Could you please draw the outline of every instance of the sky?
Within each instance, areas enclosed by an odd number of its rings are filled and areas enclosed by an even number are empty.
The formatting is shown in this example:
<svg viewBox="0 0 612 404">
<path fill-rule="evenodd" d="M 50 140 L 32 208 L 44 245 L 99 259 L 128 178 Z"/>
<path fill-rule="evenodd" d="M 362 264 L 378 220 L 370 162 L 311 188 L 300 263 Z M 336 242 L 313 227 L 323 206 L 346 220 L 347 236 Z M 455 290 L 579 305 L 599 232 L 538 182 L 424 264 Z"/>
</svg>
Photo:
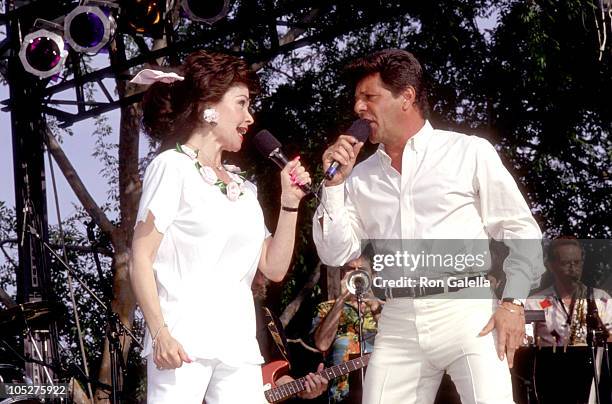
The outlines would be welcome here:
<svg viewBox="0 0 612 404">
<path fill-rule="evenodd" d="M 62 148 L 91 195 L 99 206 L 106 202 L 109 189 L 105 180 L 100 174 L 103 167 L 102 163 L 93 156 L 96 138 L 93 134 L 95 130 L 94 119 L 88 119 L 76 123 L 70 127 L 74 136 L 62 135 Z M 15 203 L 11 119 L 10 111 L 0 111 L 0 145 L 0 171 L 6 174 L 0 177 L 0 201 L 4 201 L 9 206 L 14 207 Z M 57 165 L 53 165 L 55 176 L 61 216 L 63 219 L 71 215 L 79 207 L 80 203 Z M 58 224 L 52 184 L 51 172 L 49 168 L 48 157 L 45 153 L 45 170 L 47 186 L 47 204 L 48 220 L 50 224 Z M 111 143 L 118 143 L 118 137 L 120 113 L 118 108 L 105 114 L 113 131 L 105 141 Z M 93 68 L 98 69 L 108 66 L 108 55 L 100 54 L 93 59 Z M 74 91 L 70 90 L 55 95 L 53 99 L 62 99 L 75 100 Z M 148 142 L 141 133 L 140 140 L 140 155 L 143 156 L 148 151 Z M 105 78 L 104 83 L 111 94 L 116 98 L 114 80 Z M 0 100 L 9 99 L 9 90 L 8 85 L 0 85 Z M 96 86 L 95 97 L 97 101 L 107 101 L 100 90 Z M 75 108 L 71 107 L 66 110 L 73 113 Z"/>
<path fill-rule="evenodd" d="M 105 179 L 101 178 L 100 171 L 103 167 L 91 154 L 94 150 L 95 138 L 91 135 L 95 129 L 93 119 L 76 123 L 72 128 L 74 136 L 63 136 L 62 147 L 94 199 L 100 205 L 105 202 L 108 189 Z M 10 112 L 0 111 L 0 125 L 2 129 L 0 142 L 3 146 L 0 150 L 0 170 L 6 174 L 2 176 L 2 182 L 0 188 L 0 201 L 5 201 L 7 205 L 15 207 L 11 119 Z M 58 167 L 54 166 L 61 215 L 66 218 L 75 211 L 74 204 L 80 205 L 77 199 Z M 51 175 L 48 164 L 48 158 L 45 154 L 45 170 L 47 177 L 47 199 L 48 219 L 50 224 L 57 224 L 57 219 L 52 190 Z M 119 114 L 117 110 L 106 114 L 113 129 L 114 130 L 108 141 L 117 142 L 118 136 Z M 8 86 L 1 86 L 0 91 L 0 96 L 3 100 L 9 98 Z"/>
</svg>

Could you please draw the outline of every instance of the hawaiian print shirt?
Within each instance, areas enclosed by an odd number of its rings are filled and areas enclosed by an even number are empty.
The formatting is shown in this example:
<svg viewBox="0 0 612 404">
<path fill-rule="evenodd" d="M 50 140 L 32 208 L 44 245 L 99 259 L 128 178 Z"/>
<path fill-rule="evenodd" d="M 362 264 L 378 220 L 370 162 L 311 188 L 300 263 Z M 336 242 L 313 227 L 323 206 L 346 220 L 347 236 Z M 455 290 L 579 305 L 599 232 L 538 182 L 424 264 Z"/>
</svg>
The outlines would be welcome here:
<svg viewBox="0 0 612 404">
<path fill-rule="evenodd" d="M 350 354 L 359 354 L 359 349 L 358 332 L 359 326 L 357 308 L 346 302 L 345 303 L 339 321 L 337 334 L 335 339 L 326 355 L 326 366 L 336 365 L 351 359 Z M 363 328 L 365 339 L 365 353 L 372 352 L 374 344 L 374 339 L 377 332 L 377 323 L 369 307 L 366 304 L 366 310 L 364 319 Z M 349 375 L 344 375 L 330 381 L 329 395 L 332 402 L 340 402 L 348 396 L 349 390 Z M 313 320 L 312 329 L 313 334 L 331 310 L 336 300 L 330 300 L 319 304 L 316 310 L 316 314 Z"/>
</svg>

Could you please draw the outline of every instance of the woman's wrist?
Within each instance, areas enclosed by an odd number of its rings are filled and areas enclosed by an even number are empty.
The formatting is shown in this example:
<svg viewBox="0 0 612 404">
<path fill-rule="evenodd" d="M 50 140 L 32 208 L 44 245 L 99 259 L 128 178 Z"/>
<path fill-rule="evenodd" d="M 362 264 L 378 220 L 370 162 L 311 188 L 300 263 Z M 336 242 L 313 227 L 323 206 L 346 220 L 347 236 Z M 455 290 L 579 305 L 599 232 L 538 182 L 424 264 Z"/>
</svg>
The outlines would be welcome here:
<svg viewBox="0 0 612 404">
<path fill-rule="evenodd" d="M 288 198 L 282 198 L 281 196 L 281 201 L 280 205 L 282 210 L 290 212 L 297 212 L 300 202 L 299 200 L 292 200 Z"/>
<path fill-rule="evenodd" d="M 162 317 L 161 319 L 153 321 L 147 322 L 146 323 L 149 333 L 152 337 L 166 324 Z"/>
<path fill-rule="evenodd" d="M 157 328 L 155 332 L 151 334 L 153 348 L 155 348 L 156 343 L 158 338 L 162 332 L 163 330 L 168 328 L 168 325 L 164 322 L 162 325 Z"/>
</svg>

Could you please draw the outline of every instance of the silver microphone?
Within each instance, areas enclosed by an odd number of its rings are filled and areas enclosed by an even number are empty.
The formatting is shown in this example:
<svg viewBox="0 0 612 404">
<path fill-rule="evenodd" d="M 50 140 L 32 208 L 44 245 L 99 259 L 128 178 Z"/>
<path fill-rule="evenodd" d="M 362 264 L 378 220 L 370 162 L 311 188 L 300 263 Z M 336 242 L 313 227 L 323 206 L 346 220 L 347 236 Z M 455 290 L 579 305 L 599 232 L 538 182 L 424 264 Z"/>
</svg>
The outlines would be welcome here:
<svg viewBox="0 0 612 404">
<path fill-rule="evenodd" d="M 371 278 L 368 272 L 362 269 L 358 269 L 350 273 L 346 281 L 346 285 L 347 289 L 351 294 L 356 295 L 362 295 L 366 293 L 370 290 L 371 286 Z"/>
</svg>

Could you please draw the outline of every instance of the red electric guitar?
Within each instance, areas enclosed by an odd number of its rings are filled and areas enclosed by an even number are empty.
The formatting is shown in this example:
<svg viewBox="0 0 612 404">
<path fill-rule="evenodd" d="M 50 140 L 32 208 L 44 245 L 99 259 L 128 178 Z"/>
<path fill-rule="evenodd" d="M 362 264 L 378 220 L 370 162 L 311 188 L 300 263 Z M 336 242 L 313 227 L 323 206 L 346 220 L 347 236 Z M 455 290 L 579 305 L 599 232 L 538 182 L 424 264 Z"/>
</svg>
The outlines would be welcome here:
<svg viewBox="0 0 612 404">
<path fill-rule="evenodd" d="M 289 366 L 288 361 L 278 360 L 262 366 L 265 399 L 270 403 L 274 403 L 288 398 L 304 390 L 305 390 L 305 377 L 300 378 L 288 383 L 278 386 L 273 382 L 288 372 Z M 316 374 L 330 380 L 367 366 L 371 354 L 365 354 L 365 355 L 332 367 L 326 368 Z"/>
</svg>

